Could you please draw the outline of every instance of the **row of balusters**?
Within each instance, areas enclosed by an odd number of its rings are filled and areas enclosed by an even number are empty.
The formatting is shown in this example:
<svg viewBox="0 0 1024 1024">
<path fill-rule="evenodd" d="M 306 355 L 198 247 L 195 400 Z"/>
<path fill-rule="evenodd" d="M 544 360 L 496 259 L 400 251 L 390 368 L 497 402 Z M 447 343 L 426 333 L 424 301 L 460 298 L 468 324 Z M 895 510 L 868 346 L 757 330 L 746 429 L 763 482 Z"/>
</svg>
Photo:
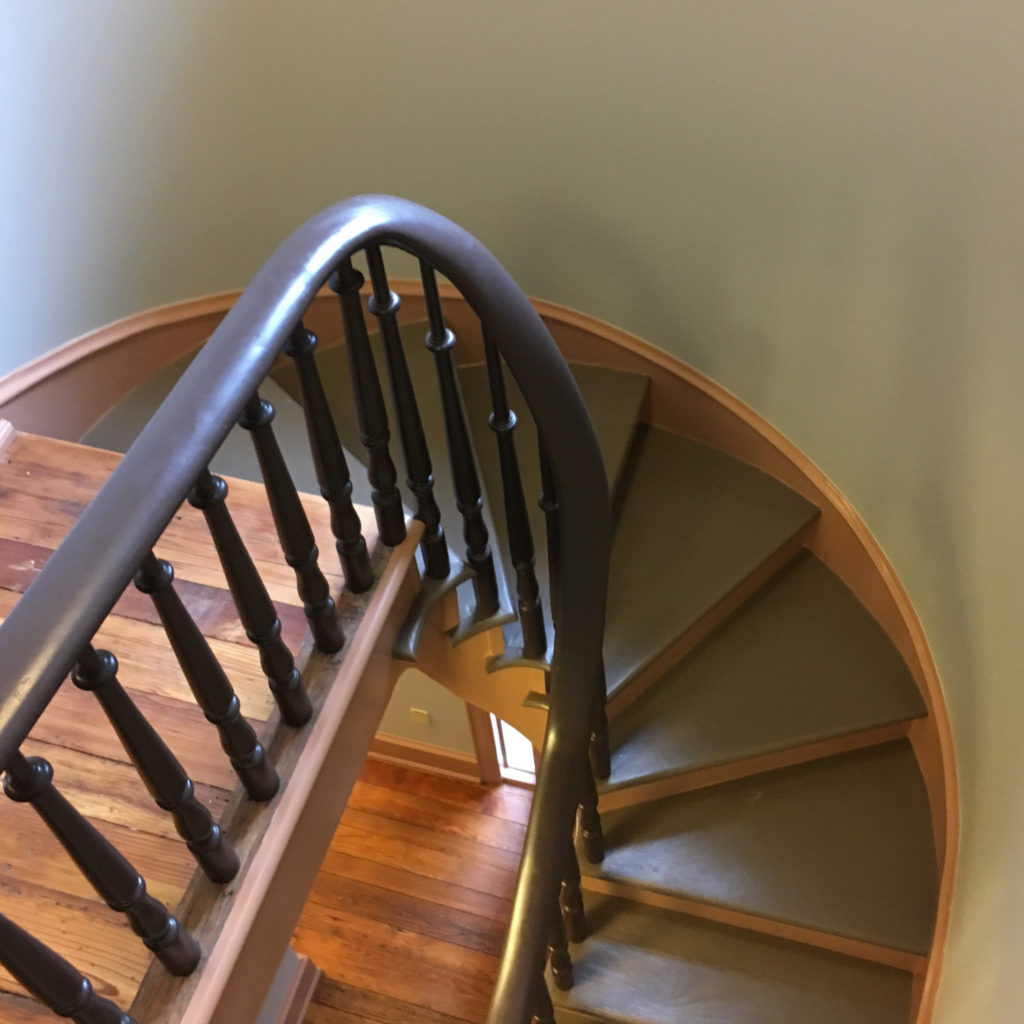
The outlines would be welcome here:
<svg viewBox="0 0 1024 1024">
<path fill-rule="evenodd" d="M 200 947 L 164 905 L 147 893 L 141 874 L 55 789 L 52 768 L 44 759 L 17 754 L 7 766 L 3 789 L 12 800 L 28 803 L 43 819 L 109 907 L 124 913 L 134 931 L 172 974 L 188 975 L 201 959 Z M 156 804 L 172 816 L 176 829 L 208 878 L 221 885 L 234 879 L 240 858 L 196 796 L 188 774 L 118 681 L 115 654 L 88 646 L 71 672 L 74 685 L 94 692 Z M 274 797 L 281 782 L 213 651 L 175 590 L 173 567 L 150 552 L 134 576 L 135 587 L 150 596 L 196 702 L 218 731 L 220 742 L 250 799 L 266 802 Z M 314 711 L 292 654 L 283 642 L 277 612 L 228 511 L 226 481 L 204 469 L 187 498 L 205 517 L 245 632 L 256 647 L 283 722 L 298 729 L 309 721 Z M 424 262 L 421 267 L 429 330 L 424 343 L 434 356 L 456 501 L 463 523 L 466 565 L 471 569 L 477 621 L 499 611 L 498 586 L 480 486 L 452 353 L 456 338 L 446 324 L 435 272 Z M 400 299 L 390 290 L 380 249 L 372 246 L 365 250 L 371 285 L 368 307 L 379 324 L 414 515 L 425 526 L 420 548 L 426 577 L 443 582 L 452 574 L 451 556 L 434 493 L 431 459 L 397 321 Z M 312 531 L 273 431 L 274 406 L 256 394 L 247 402 L 239 423 L 252 437 L 284 559 L 295 572 L 298 592 L 317 648 L 328 654 L 342 649 L 344 637 Z M 362 311 L 363 277 L 346 258 L 328 282 L 339 297 L 360 439 L 366 450 L 373 505 L 381 542 L 393 546 L 405 538 L 404 513 L 381 386 Z M 358 514 L 353 505 L 351 475 L 315 362 L 316 336 L 300 322 L 284 350 L 294 360 L 315 470 L 348 588 L 358 594 L 373 585 L 373 573 Z M 513 435 L 517 419 L 508 401 L 500 356 L 484 331 L 483 341 L 493 408 L 489 423 L 497 438 L 510 557 L 516 576 L 516 595 L 524 657 L 544 661 L 549 646 L 534 564 L 534 548 Z M 0 914 L 0 962 L 57 1014 L 88 1024 L 126 1024 L 131 1018 L 93 991 L 87 979 L 60 956 Z M 549 950 L 556 985 L 572 984 L 567 944 L 586 934 L 574 851 L 572 872 L 562 888 L 562 910 Z M 540 459 L 552 587 L 557 582 L 557 504 L 551 472 L 542 445 Z M 580 829 L 587 855 L 599 860 L 600 826 L 592 775 L 580 807 Z M 599 721 L 591 751 L 608 755 Z"/>
</svg>

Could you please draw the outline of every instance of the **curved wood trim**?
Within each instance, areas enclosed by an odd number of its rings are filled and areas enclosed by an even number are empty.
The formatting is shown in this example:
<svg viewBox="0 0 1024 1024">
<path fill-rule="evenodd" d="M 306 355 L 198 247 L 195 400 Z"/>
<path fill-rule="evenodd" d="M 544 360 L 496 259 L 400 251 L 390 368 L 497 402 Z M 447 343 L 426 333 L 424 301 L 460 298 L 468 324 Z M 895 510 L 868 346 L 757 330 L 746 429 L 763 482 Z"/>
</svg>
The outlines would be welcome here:
<svg viewBox="0 0 1024 1024">
<path fill-rule="evenodd" d="M 951 728 L 937 670 L 921 623 L 891 563 L 863 520 L 833 482 L 780 432 L 731 393 L 675 357 L 625 331 L 555 303 L 532 300 L 567 359 L 643 374 L 652 380 L 643 416 L 651 423 L 701 440 L 769 473 L 818 505 L 822 517 L 808 546 L 834 570 L 884 628 L 905 659 L 928 706 L 929 717 L 914 725 L 910 734 L 929 793 L 940 874 L 939 910 L 933 949 L 923 981 L 916 1022 L 923 1024 L 931 1018 L 947 936 L 959 832 L 959 804 Z M 240 293 L 228 292 L 166 306 L 124 319 L 83 336 L 0 379 L 0 415 L 22 429 L 76 440 L 129 390 L 157 370 L 202 344 Z M 458 336 L 460 362 L 481 361 L 480 337 L 473 312 L 451 286 L 441 285 L 449 324 Z M 334 295 L 324 292 L 315 299 L 305 320 L 327 347 L 338 342 L 341 336 Z M 399 280 L 390 285 L 403 301 L 400 319 L 406 322 L 424 320 L 425 310 L 419 281 Z M 122 359 L 130 343 L 132 359 Z"/>
<path fill-rule="evenodd" d="M 118 400 L 164 366 L 202 344 L 235 302 L 239 292 L 226 292 L 161 307 L 130 316 L 73 339 L 0 378 L 0 415 L 16 424 L 19 430 L 43 434 L 65 440 L 77 440 Z M 132 356 L 124 358 L 128 347 Z"/>
</svg>

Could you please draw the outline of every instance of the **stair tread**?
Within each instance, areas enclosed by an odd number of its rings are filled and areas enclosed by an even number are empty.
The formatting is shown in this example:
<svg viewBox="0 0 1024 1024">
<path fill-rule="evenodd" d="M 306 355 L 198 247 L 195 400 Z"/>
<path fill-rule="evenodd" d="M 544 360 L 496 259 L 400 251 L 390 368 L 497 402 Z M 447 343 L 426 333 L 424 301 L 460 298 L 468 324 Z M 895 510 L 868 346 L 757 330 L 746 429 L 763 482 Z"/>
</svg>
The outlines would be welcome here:
<svg viewBox="0 0 1024 1024">
<path fill-rule="evenodd" d="M 927 794 L 912 749 L 905 740 L 604 813 L 603 820 L 608 852 L 602 865 L 583 865 L 591 874 L 751 914 L 912 953 L 928 953 L 936 909 L 936 867 Z"/>
<path fill-rule="evenodd" d="M 643 428 L 637 433 L 632 462 L 623 479 L 623 495 L 612 546 L 605 661 L 609 697 L 619 693 L 640 671 L 753 572 L 817 517 L 818 510 L 801 496 L 760 471 L 692 440 L 654 428 Z"/>
<path fill-rule="evenodd" d="M 891 640 L 840 580 L 814 556 L 806 552 L 611 723 L 612 775 L 604 789 L 614 790 L 921 716 L 927 711 L 913 678 Z"/>
<path fill-rule="evenodd" d="M 592 1020 L 657 1024 L 867 1024 L 904 1024 L 911 1017 L 912 979 L 908 973 L 603 895 L 587 894 L 587 914 L 593 935 L 573 948 L 575 986 L 567 992 L 552 991 L 559 1023 Z"/>
</svg>

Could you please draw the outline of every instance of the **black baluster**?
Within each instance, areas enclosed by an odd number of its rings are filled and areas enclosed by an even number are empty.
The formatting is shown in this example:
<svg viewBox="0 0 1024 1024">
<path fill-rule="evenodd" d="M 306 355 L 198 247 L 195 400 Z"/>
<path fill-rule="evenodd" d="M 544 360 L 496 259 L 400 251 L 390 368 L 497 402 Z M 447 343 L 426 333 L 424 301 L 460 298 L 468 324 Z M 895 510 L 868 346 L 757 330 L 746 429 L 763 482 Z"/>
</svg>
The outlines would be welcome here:
<svg viewBox="0 0 1024 1024">
<path fill-rule="evenodd" d="M 557 598 L 559 586 L 559 556 L 558 525 L 559 507 L 553 474 L 543 438 L 538 436 L 538 452 L 541 474 L 542 492 L 539 499 L 539 505 L 545 516 L 549 572 L 550 605 L 553 625 L 557 633 L 558 625 L 556 615 L 558 604 Z"/>
<path fill-rule="evenodd" d="M 275 413 L 272 403 L 261 399 L 257 392 L 248 402 L 239 423 L 252 437 L 280 544 L 286 560 L 296 574 L 298 592 L 317 647 L 323 652 L 334 653 L 344 645 L 344 637 L 327 581 L 318 565 L 318 551 L 313 533 L 271 426 Z"/>
<path fill-rule="evenodd" d="M 126 858 L 87 821 L 54 787 L 52 766 L 40 757 L 26 758 L 17 752 L 8 765 L 3 784 L 6 795 L 16 802 L 27 802 L 37 812 L 110 908 L 125 915 L 134 931 L 172 974 L 182 976 L 190 974 L 198 964 L 202 953 L 198 944 L 161 902 L 147 894 L 144 880 Z"/>
<path fill-rule="evenodd" d="M 602 825 L 598 809 L 598 794 L 593 775 L 589 770 L 584 770 L 584 792 L 578 808 L 579 834 L 585 857 L 591 863 L 601 863 L 605 854 L 605 844 Z"/>
<path fill-rule="evenodd" d="M 360 520 L 351 500 L 352 484 L 346 459 L 315 362 L 316 336 L 300 322 L 290 338 L 285 351 L 294 361 L 302 395 L 302 404 L 315 470 L 321 493 L 330 510 L 331 526 L 344 573 L 346 586 L 353 592 L 362 593 L 373 584 L 373 574 Z"/>
<path fill-rule="evenodd" d="M 151 596 L 175 654 L 195 698 L 207 719 L 217 727 L 221 743 L 249 796 L 255 801 L 268 801 L 279 789 L 279 777 L 269 762 L 253 728 L 241 714 L 239 699 L 207 641 L 182 603 L 173 586 L 173 569 L 168 562 L 158 559 L 150 552 L 135 576 L 135 587 Z"/>
<path fill-rule="evenodd" d="M 587 925 L 581 889 L 581 873 L 575 848 L 570 840 L 567 874 L 561 885 L 559 902 L 569 941 L 576 943 L 582 942 L 587 936 Z"/>
<path fill-rule="evenodd" d="M 518 613 L 522 635 L 523 655 L 528 658 L 543 659 L 547 652 L 547 640 L 539 586 L 535 572 L 533 540 L 520 472 L 513 433 L 517 422 L 515 412 L 509 408 L 500 355 L 484 330 L 484 345 L 493 411 L 488 422 L 497 437 L 510 554 L 516 574 Z"/>
<path fill-rule="evenodd" d="M 291 654 L 281 637 L 281 623 L 265 586 L 235 526 L 226 504 L 227 484 L 222 478 L 204 470 L 189 496 L 189 502 L 203 512 L 242 623 L 248 637 L 258 648 L 262 667 L 268 679 L 268 684 L 285 722 L 294 728 L 306 724 L 312 716 L 313 708 Z"/>
<path fill-rule="evenodd" d="M 130 757 L 147 789 L 159 807 L 172 815 L 177 830 L 205 873 L 212 881 L 221 884 L 231 881 L 237 874 L 240 864 L 238 856 L 222 834 L 207 808 L 196 799 L 192 781 L 174 755 L 122 687 L 117 677 L 118 661 L 112 653 L 89 646 L 80 657 L 72 673 L 72 681 L 81 689 L 94 692 Z"/>
<path fill-rule="evenodd" d="M 591 770 L 597 779 L 605 780 L 609 778 L 611 771 L 609 725 L 606 711 L 605 682 L 602 677 L 599 689 L 589 745 L 589 757 Z"/>
<path fill-rule="evenodd" d="M 572 961 L 568 946 L 568 938 L 564 921 L 561 914 L 556 914 L 548 946 L 548 954 L 552 977 L 557 988 L 564 991 L 572 988 L 574 982 Z"/>
<path fill-rule="evenodd" d="M 70 1018 L 77 1024 L 138 1024 L 135 1020 L 110 1001 L 96 993 L 88 979 L 69 962 L 49 947 L 21 928 L 4 915 L 0 913 L 0 963 L 30 992 L 59 1017 Z"/>
<path fill-rule="evenodd" d="M 546 979 L 542 975 L 537 995 L 536 1008 L 533 1019 L 533 1024 L 556 1024 L 554 1008 L 547 985 Z"/>
<path fill-rule="evenodd" d="M 388 449 L 390 437 L 386 410 L 380 383 L 363 316 L 359 290 L 364 280 L 363 275 L 354 268 L 350 258 L 345 258 L 330 279 L 329 285 L 339 296 L 346 337 L 346 345 L 354 391 L 354 400 L 361 441 L 368 453 L 368 476 L 372 489 L 372 498 L 381 539 L 386 544 L 392 546 L 402 542 L 406 533 L 401 497 L 397 487 L 397 472 Z"/>
<path fill-rule="evenodd" d="M 434 270 L 421 260 L 421 273 L 430 328 L 426 338 L 426 346 L 433 353 L 442 402 L 449 455 L 457 504 L 464 521 L 464 536 L 467 546 L 466 561 L 475 574 L 473 582 L 476 601 L 476 619 L 483 619 L 496 613 L 498 609 L 497 583 L 487 528 L 483 519 L 481 490 L 451 351 L 455 343 L 455 335 L 446 327 Z"/>
<path fill-rule="evenodd" d="M 401 300 L 390 289 L 380 248 L 372 245 L 366 251 L 373 292 L 368 304 L 370 312 L 378 319 L 388 365 L 391 388 L 407 473 L 407 485 L 416 498 L 415 518 L 425 525 L 421 543 L 426 575 L 432 579 L 445 580 L 450 571 L 449 551 L 441 522 L 441 515 L 433 492 L 434 482 L 431 462 L 418 405 L 409 371 L 397 318 Z"/>
</svg>

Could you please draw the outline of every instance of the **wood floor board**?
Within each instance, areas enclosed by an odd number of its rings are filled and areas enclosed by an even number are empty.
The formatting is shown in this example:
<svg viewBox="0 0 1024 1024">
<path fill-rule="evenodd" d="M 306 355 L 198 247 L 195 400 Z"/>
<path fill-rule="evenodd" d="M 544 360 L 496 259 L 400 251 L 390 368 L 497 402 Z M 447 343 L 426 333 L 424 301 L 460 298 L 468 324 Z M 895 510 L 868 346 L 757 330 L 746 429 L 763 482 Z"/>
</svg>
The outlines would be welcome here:
<svg viewBox="0 0 1024 1024">
<path fill-rule="evenodd" d="M 467 1018 L 440 1012 L 384 994 L 375 993 L 328 978 L 321 982 L 314 1001 L 306 1018 L 306 1024 L 363 1024 L 369 1020 L 377 1024 L 462 1024 Z"/>
<path fill-rule="evenodd" d="M 348 804 L 349 808 L 370 812 L 378 816 L 416 827 L 427 828 L 434 832 L 452 836 L 485 846 L 511 853 L 517 858 L 525 837 L 525 825 L 482 815 L 467 816 L 464 811 L 460 811 L 441 801 L 370 784 L 358 782 Z"/>
<path fill-rule="evenodd" d="M 479 818 L 510 824 L 507 817 L 524 818 L 531 792 L 506 785 L 495 787 L 445 779 L 402 766 L 367 761 L 357 785 L 361 806 L 345 811 L 292 944 L 298 952 L 310 956 L 324 971 L 305 1024 L 456 1024 L 483 1019 L 491 994 L 511 907 L 514 873 L 490 862 L 506 853 L 486 843 L 488 824 Z M 387 818 L 427 794 L 448 808 L 449 817 L 438 830 Z"/>
<path fill-rule="evenodd" d="M 395 893 L 402 894 L 447 908 L 499 921 L 507 919 L 511 908 L 510 898 L 419 874 L 404 867 L 398 867 L 367 857 L 353 856 L 334 849 L 322 866 L 321 873 L 325 878 L 336 877 L 370 884 Z"/>
<path fill-rule="evenodd" d="M 532 789 L 507 785 L 495 787 L 483 787 L 474 782 L 426 773 L 416 769 L 375 760 L 371 757 L 364 766 L 360 778 L 365 783 L 382 785 L 415 797 L 427 797 L 446 804 L 525 825 L 528 820 L 532 801 Z"/>
<path fill-rule="evenodd" d="M 492 918 L 444 907 L 437 902 L 346 878 L 326 874 L 310 897 L 307 907 L 309 919 L 330 921 L 335 910 L 341 908 L 351 913 L 401 929 L 496 957 L 500 952 L 506 929 Z"/>
</svg>

